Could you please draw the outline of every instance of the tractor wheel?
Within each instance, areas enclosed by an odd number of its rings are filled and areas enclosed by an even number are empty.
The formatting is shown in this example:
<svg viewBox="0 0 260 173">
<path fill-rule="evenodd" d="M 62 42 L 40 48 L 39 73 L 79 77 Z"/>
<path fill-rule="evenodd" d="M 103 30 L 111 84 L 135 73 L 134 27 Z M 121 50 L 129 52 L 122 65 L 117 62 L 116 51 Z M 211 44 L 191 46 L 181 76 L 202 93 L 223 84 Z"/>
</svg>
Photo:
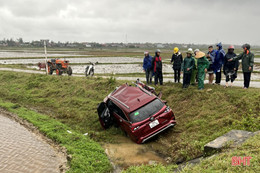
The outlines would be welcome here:
<svg viewBox="0 0 260 173">
<path fill-rule="evenodd" d="M 67 73 L 70 77 L 72 74 L 72 68 L 70 67 L 68 67 Z"/>
<path fill-rule="evenodd" d="M 53 73 L 53 71 L 52 67 L 48 67 L 49 76 L 50 75 L 54 74 Z"/>
<path fill-rule="evenodd" d="M 62 71 L 60 69 L 56 69 L 56 75 L 62 75 Z"/>
</svg>

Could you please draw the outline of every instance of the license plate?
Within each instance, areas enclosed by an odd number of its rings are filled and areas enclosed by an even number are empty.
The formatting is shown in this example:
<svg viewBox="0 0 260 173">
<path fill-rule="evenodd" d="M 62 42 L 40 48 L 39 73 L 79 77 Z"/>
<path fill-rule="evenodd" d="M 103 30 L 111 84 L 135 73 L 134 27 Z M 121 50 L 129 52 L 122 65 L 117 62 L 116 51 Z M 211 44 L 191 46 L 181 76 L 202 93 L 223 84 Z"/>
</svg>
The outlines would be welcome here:
<svg viewBox="0 0 260 173">
<path fill-rule="evenodd" d="M 159 125 L 159 121 L 157 120 L 154 121 L 149 124 L 150 128 L 152 128 L 158 125 Z"/>
</svg>

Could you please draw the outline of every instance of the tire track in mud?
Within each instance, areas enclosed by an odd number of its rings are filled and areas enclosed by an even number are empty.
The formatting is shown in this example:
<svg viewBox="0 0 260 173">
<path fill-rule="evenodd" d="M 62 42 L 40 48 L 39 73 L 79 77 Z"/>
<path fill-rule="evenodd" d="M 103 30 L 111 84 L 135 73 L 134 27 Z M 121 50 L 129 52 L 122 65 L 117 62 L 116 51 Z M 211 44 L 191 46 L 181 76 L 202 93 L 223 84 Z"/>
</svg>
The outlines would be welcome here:
<svg viewBox="0 0 260 173">
<path fill-rule="evenodd" d="M 29 173 L 40 172 L 52 173 L 65 172 L 67 168 L 66 167 L 67 162 L 66 155 L 66 149 L 59 146 L 55 144 L 49 139 L 40 134 L 38 130 L 33 126 L 29 123 L 24 120 L 22 120 L 15 115 L 4 111 L 0 108 L 0 168 L 0 172 L 25 172 Z"/>
</svg>

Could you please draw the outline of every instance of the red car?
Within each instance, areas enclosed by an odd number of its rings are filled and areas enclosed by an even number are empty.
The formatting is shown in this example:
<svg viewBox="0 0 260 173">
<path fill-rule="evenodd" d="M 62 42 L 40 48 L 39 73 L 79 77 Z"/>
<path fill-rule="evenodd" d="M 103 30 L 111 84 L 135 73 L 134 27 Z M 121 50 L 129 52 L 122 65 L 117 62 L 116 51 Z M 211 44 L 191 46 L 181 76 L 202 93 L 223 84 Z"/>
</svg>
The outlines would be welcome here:
<svg viewBox="0 0 260 173">
<path fill-rule="evenodd" d="M 143 84 L 138 79 L 134 87 L 127 84 L 118 87 L 104 99 L 104 102 L 99 103 L 98 110 L 99 120 L 103 128 L 106 129 L 114 125 L 119 126 L 124 132 L 130 136 L 132 140 L 139 144 L 143 143 L 152 137 L 169 128 L 175 125 L 176 123 L 174 115 L 170 107 L 166 105 L 166 102 L 161 100 L 159 95 L 158 97 L 153 88 Z"/>
</svg>

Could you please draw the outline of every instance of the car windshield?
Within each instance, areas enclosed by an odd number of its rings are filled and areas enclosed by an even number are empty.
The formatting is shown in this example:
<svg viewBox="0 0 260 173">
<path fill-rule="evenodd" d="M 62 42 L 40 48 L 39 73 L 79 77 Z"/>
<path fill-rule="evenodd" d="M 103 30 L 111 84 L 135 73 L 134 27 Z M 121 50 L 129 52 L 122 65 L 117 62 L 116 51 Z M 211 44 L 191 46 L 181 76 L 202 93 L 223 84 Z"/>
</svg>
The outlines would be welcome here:
<svg viewBox="0 0 260 173">
<path fill-rule="evenodd" d="M 134 123 L 142 121 L 153 115 L 162 109 L 164 105 L 159 99 L 156 99 L 151 102 L 140 108 L 134 111 L 129 115 L 130 117 L 131 122 Z"/>
</svg>

